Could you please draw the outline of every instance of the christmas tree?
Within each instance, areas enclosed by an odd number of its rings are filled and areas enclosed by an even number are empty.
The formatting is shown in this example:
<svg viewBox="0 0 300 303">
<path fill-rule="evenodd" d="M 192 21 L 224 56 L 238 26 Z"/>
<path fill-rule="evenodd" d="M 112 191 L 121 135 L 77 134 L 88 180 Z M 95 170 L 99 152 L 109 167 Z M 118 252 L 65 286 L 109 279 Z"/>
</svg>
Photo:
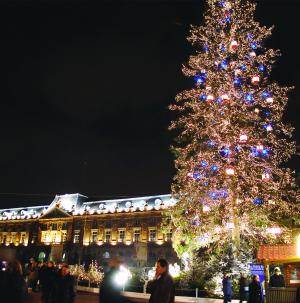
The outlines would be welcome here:
<svg viewBox="0 0 300 303">
<path fill-rule="evenodd" d="M 178 119 L 172 122 L 170 128 L 178 132 L 177 145 L 173 147 L 176 157 L 175 164 L 177 171 L 172 187 L 173 196 L 179 201 L 169 213 L 176 228 L 174 239 L 175 248 L 180 255 L 186 250 L 202 252 L 215 257 L 219 254 L 218 265 L 220 271 L 226 267 L 230 270 L 239 264 L 244 264 L 247 257 L 251 258 L 259 244 L 291 241 L 290 232 L 293 217 L 298 209 L 297 201 L 299 194 L 292 171 L 284 166 L 286 162 L 295 152 L 295 144 L 291 139 L 293 128 L 281 121 L 288 99 L 288 93 L 291 88 L 283 87 L 269 80 L 272 66 L 279 55 L 279 51 L 266 48 L 265 43 L 273 29 L 261 26 L 254 20 L 255 4 L 246 0 L 208 0 L 203 26 L 192 26 L 188 39 L 196 49 L 196 53 L 189 58 L 188 62 L 183 68 L 183 75 L 194 78 L 194 88 L 179 93 L 176 97 L 177 103 L 170 108 L 180 113 Z"/>
</svg>

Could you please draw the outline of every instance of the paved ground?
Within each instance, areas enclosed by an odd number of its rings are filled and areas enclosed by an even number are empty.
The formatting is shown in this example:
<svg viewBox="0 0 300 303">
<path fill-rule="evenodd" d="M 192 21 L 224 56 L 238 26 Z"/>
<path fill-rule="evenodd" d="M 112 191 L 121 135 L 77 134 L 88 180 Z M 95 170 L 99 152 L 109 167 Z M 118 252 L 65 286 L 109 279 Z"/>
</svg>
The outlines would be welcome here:
<svg viewBox="0 0 300 303">
<path fill-rule="evenodd" d="M 75 298 L 75 303 L 97 303 L 99 302 L 98 295 L 85 293 L 77 293 L 76 300 Z M 39 293 L 31 293 L 29 294 L 28 295 L 28 299 L 27 297 L 26 303 L 41 303 L 41 294 Z"/>
</svg>

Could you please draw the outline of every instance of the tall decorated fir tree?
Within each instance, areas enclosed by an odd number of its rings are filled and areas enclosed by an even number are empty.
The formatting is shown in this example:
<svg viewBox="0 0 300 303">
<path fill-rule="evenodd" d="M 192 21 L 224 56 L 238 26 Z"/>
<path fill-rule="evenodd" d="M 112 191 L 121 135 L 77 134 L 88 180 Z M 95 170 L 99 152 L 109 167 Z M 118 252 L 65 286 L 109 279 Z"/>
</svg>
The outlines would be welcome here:
<svg viewBox="0 0 300 303">
<path fill-rule="evenodd" d="M 177 170 L 172 189 L 173 195 L 179 202 L 169 211 L 176 229 L 175 240 L 175 248 L 179 254 L 186 250 L 208 252 L 207 265 L 214 257 L 219 263 L 220 271 L 227 266 L 230 270 L 237 264 L 243 263 L 244 258 L 251 257 L 258 244 L 269 243 L 277 241 L 287 242 L 291 240 L 289 228 L 293 216 L 298 208 L 297 204 L 298 192 L 292 171 L 283 165 L 295 152 L 295 144 L 291 139 L 292 127 L 283 123 L 282 118 L 288 99 L 287 95 L 290 89 L 270 81 L 270 74 L 279 52 L 265 47 L 265 41 L 271 34 L 272 29 L 261 26 L 254 20 L 255 4 L 247 0 L 207 0 L 208 6 L 203 26 L 192 26 L 189 40 L 196 50 L 183 68 L 184 75 L 194 79 L 194 87 L 179 93 L 176 97 L 177 103 L 170 108 L 180 113 L 178 119 L 172 122 L 171 127 L 179 133 L 174 151 L 176 155 L 175 165 Z"/>
</svg>

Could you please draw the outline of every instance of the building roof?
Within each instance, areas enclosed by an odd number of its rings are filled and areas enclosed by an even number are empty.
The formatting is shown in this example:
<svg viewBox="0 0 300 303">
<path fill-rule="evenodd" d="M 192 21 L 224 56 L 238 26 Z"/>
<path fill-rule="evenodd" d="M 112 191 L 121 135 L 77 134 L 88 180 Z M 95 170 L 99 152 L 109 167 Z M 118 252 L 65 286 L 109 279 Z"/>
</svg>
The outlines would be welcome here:
<svg viewBox="0 0 300 303">
<path fill-rule="evenodd" d="M 282 261 L 296 260 L 296 259 L 300 260 L 300 258 L 297 254 L 297 249 L 296 245 L 260 245 L 257 254 L 257 260 L 260 261 L 265 261 L 269 262 Z"/>
<path fill-rule="evenodd" d="M 52 209 L 57 208 L 70 215 L 79 216 L 85 214 L 91 214 L 89 215 L 97 214 L 131 212 L 140 212 L 152 210 L 160 210 L 175 204 L 176 202 L 169 194 L 163 195 L 159 195 L 121 199 L 93 201 L 88 201 L 88 197 L 87 197 L 77 193 L 73 194 L 56 195 L 52 202 L 48 205 L 29 207 L 5 209 L 0 209 L 0 221 L 5 220 L 35 219 L 42 216 L 44 219 L 46 214 L 50 213 Z"/>
</svg>

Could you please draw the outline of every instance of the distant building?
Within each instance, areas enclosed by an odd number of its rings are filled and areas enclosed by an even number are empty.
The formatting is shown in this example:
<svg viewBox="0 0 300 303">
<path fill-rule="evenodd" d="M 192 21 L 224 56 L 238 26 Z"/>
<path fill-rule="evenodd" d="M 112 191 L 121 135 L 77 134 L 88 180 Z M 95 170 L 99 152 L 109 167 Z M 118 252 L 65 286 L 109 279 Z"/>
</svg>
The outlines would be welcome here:
<svg viewBox="0 0 300 303">
<path fill-rule="evenodd" d="M 88 197 L 78 194 L 56 195 L 51 205 L 5 209 L 0 210 L 0 259 L 13 252 L 18 259 L 25 262 L 30 258 L 59 261 L 64 260 L 70 264 L 81 263 L 90 263 L 93 259 L 104 265 L 111 256 L 118 255 L 131 266 L 153 266 L 157 258 L 164 257 L 173 262 L 178 261 L 172 246 L 172 228 L 162 231 L 162 210 L 176 202 L 168 195 L 163 195 L 124 199 L 97 201 L 88 201 Z"/>
</svg>

